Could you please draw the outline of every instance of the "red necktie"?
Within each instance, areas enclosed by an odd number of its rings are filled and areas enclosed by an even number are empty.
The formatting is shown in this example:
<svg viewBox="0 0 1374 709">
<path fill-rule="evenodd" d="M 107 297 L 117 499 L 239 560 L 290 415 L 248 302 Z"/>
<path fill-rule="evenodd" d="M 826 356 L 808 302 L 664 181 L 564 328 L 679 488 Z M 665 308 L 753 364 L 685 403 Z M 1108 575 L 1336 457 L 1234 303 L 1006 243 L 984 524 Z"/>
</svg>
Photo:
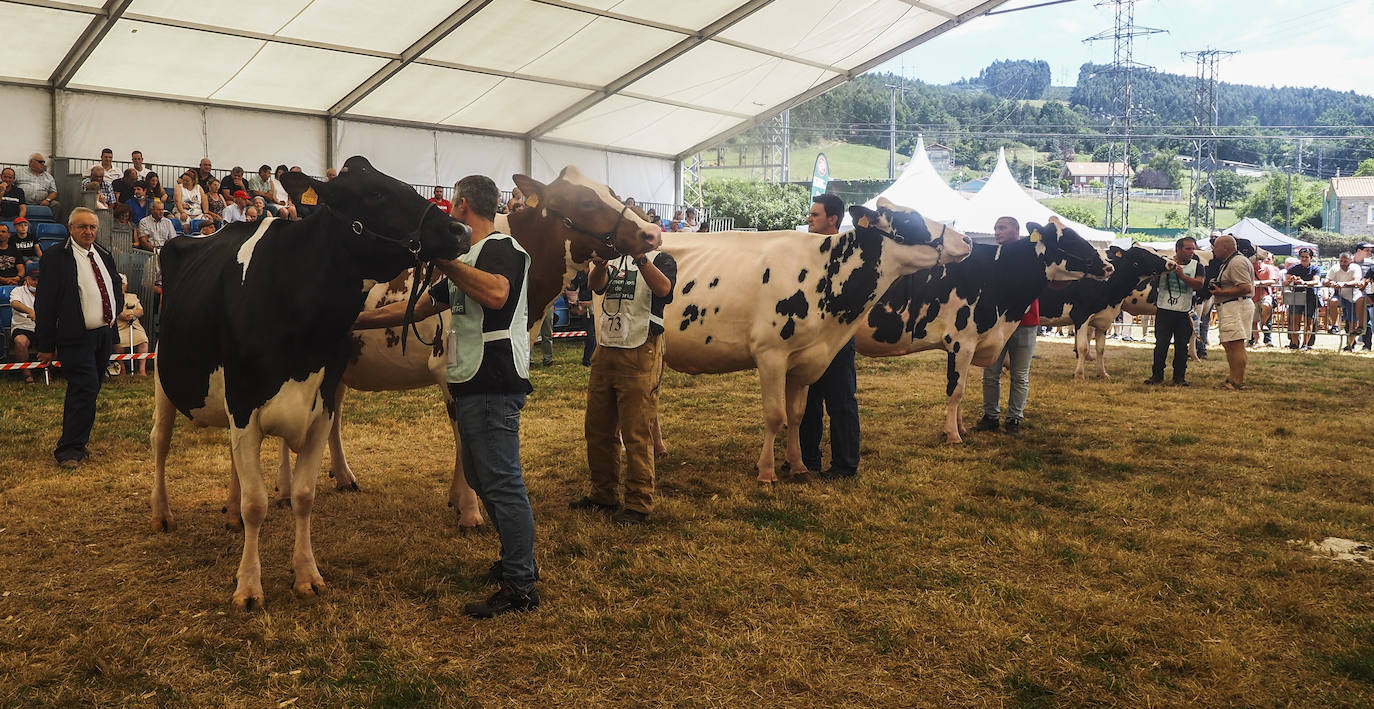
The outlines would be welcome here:
<svg viewBox="0 0 1374 709">
<path fill-rule="evenodd" d="M 100 269 L 95 259 L 93 249 L 87 253 L 98 286 L 100 290 L 102 305 L 102 315 L 105 325 L 110 324 L 113 320 L 112 306 L 110 296 Z"/>
</svg>

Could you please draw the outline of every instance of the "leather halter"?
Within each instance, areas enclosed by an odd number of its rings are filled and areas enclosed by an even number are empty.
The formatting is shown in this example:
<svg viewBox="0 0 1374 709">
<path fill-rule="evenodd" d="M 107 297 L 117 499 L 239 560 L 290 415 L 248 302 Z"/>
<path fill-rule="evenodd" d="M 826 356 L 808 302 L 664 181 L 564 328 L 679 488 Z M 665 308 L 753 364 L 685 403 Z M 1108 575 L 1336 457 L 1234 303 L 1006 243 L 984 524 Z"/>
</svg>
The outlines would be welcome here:
<svg viewBox="0 0 1374 709">
<path fill-rule="evenodd" d="M 615 249 L 619 253 L 624 253 L 615 244 L 616 235 L 628 209 L 628 204 L 624 204 L 616 222 L 611 231 L 603 232 L 597 232 L 575 223 L 572 219 L 549 207 L 543 208 L 559 220 L 562 225 L 571 230 L 596 238 L 609 248 Z"/>
</svg>

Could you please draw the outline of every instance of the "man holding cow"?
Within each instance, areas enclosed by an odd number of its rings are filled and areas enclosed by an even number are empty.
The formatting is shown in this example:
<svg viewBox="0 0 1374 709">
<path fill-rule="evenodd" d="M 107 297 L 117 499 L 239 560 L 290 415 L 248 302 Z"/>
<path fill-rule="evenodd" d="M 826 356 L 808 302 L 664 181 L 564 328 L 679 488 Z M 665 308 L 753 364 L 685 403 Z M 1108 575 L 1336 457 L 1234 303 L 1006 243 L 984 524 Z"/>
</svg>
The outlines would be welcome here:
<svg viewBox="0 0 1374 709">
<path fill-rule="evenodd" d="M 540 598 L 534 585 L 539 576 L 533 553 L 534 522 L 520 463 L 520 413 L 531 387 L 528 380 L 529 344 L 526 319 L 527 279 L 530 256 L 511 236 L 495 231 L 494 221 L 501 193 L 490 178 L 474 174 L 456 183 L 452 215 L 472 228 L 472 250 L 453 261 L 434 261 L 448 279 L 433 286 L 414 308 L 417 322 L 445 308 L 451 311 L 451 325 L 446 342 L 448 386 L 454 400 L 449 409 L 462 437 L 462 462 L 467 481 L 481 499 L 500 539 L 500 558 L 483 578 L 500 583 L 500 589 L 484 602 L 466 604 L 465 613 L 482 619 L 538 607 Z M 399 325 L 404 321 L 405 301 L 360 314 L 354 329 L 371 329 Z"/>
<path fill-rule="evenodd" d="M 980 431 L 996 431 L 999 425 L 1000 409 L 1000 380 L 1004 362 L 1009 360 L 1010 386 L 1004 431 L 1015 438 L 1022 435 L 1022 423 L 1029 392 L 1029 375 L 1039 327 L 1038 299 L 1032 302 L 999 355 L 983 372 L 983 416 L 973 429 Z M 1018 219 L 1008 216 L 998 217 L 994 225 L 994 237 L 998 245 L 1007 245 L 1019 240 L 1021 227 Z"/>
<path fill-rule="evenodd" d="M 1175 243 L 1175 259 L 1172 269 L 1159 276 L 1157 287 L 1155 339 L 1152 374 L 1144 383 L 1148 385 L 1161 384 L 1164 380 L 1164 371 L 1170 343 L 1174 345 L 1172 380 L 1175 386 L 1187 386 L 1186 373 L 1188 358 L 1187 350 L 1193 335 L 1193 309 L 1194 291 L 1204 288 L 1204 276 L 1200 262 L 1194 258 L 1197 244 L 1192 237 L 1181 237 Z"/>
</svg>

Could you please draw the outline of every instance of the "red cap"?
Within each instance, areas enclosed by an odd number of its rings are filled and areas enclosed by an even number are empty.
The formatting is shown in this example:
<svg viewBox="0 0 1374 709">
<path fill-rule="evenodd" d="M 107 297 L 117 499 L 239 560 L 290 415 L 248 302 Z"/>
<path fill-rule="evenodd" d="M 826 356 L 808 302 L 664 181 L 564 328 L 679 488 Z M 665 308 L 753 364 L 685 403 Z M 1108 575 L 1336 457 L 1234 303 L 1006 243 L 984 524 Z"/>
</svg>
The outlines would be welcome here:
<svg viewBox="0 0 1374 709">
<path fill-rule="evenodd" d="M 250 199 L 250 195 L 246 191 L 238 190 L 233 193 L 232 196 L 237 199 Z"/>
<path fill-rule="evenodd" d="M 25 217 L 19 216 L 12 220 L 13 224 L 26 223 L 29 221 Z"/>
</svg>

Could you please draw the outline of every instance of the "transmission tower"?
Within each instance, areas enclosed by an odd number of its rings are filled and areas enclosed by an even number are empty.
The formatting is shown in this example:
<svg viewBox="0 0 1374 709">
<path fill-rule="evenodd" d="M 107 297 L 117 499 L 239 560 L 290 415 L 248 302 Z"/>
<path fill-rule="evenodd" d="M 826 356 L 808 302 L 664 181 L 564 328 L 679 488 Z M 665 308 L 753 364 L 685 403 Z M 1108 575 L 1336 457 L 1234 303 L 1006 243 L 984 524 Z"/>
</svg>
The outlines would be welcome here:
<svg viewBox="0 0 1374 709">
<path fill-rule="evenodd" d="M 1135 37 L 1166 32 L 1161 29 L 1139 27 L 1134 24 L 1134 9 L 1136 0 L 1099 0 L 1095 6 L 1115 6 L 1115 27 L 1083 40 L 1087 42 L 1111 40 L 1113 44 L 1113 63 L 1106 73 L 1113 77 L 1112 88 L 1120 103 L 1120 112 L 1112 117 L 1113 127 L 1120 131 L 1119 138 L 1113 135 L 1108 154 L 1107 204 L 1105 210 L 1105 226 L 1109 229 L 1118 228 L 1123 235 L 1127 229 L 1129 213 L 1129 148 L 1132 125 L 1133 98 L 1132 89 L 1132 73 L 1138 70 L 1153 70 L 1150 66 L 1133 61 L 1133 41 Z M 1121 184 L 1117 186 L 1118 174 Z M 1121 170 L 1116 170 L 1119 162 Z"/>
<path fill-rule="evenodd" d="M 695 207 L 700 214 L 704 208 L 704 199 L 702 193 L 701 154 L 697 153 L 688 160 L 682 162 L 682 180 L 684 206 Z"/>
<path fill-rule="evenodd" d="M 763 157 L 762 161 L 763 177 L 764 181 L 784 183 L 790 179 L 790 110 L 785 110 L 768 122 L 765 129 Z"/>
<path fill-rule="evenodd" d="M 1217 196 L 1214 177 L 1217 163 L 1216 150 L 1216 128 L 1218 124 L 1218 105 L 1216 88 L 1218 64 L 1221 58 L 1237 53 L 1230 50 L 1207 49 L 1180 53 L 1183 58 L 1196 58 L 1194 119 L 1197 134 L 1193 142 L 1192 186 L 1189 198 L 1189 225 L 1215 229 Z"/>
</svg>

